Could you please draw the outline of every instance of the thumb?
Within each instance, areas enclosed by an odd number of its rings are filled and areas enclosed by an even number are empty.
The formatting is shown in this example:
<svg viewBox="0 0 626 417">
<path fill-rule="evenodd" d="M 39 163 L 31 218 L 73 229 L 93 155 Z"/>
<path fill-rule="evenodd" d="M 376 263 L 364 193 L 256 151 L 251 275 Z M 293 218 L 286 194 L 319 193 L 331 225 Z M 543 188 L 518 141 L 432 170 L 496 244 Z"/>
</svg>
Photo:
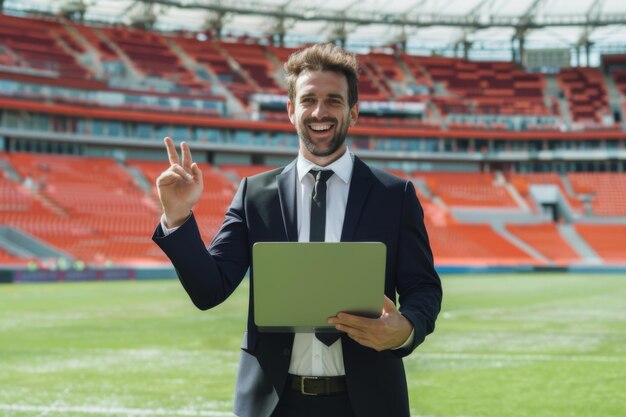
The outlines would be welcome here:
<svg viewBox="0 0 626 417">
<path fill-rule="evenodd" d="M 201 184 L 203 183 L 203 179 L 202 172 L 198 165 L 194 162 L 191 166 L 191 169 L 194 180 L 196 180 Z"/>
</svg>

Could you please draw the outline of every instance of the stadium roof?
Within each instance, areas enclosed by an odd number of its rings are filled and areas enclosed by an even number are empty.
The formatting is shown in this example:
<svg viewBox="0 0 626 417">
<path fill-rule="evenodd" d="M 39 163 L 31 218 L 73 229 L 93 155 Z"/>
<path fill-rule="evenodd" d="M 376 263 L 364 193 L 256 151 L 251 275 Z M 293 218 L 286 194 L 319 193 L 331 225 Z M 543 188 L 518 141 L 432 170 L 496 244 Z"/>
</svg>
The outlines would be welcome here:
<svg viewBox="0 0 626 417">
<path fill-rule="evenodd" d="M 283 31 L 286 46 L 312 42 L 345 39 L 345 46 L 353 50 L 365 50 L 403 42 L 409 52 L 451 54 L 455 45 L 471 44 L 470 57 L 475 58 L 511 59 L 511 41 L 517 35 L 523 35 L 526 49 L 555 48 L 571 49 L 589 43 L 596 60 L 599 52 L 626 52 L 626 0 L 339 0 L 302 1 L 298 0 L 11 0 L 4 0 L 4 10 L 11 12 L 33 10 L 57 14 L 69 6 L 76 8 L 86 7 L 85 20 L 129 23 L 134 18 L 144 19 L 152 15 L 156 18 L 155 28 L 167 30 L 185 29 L 195 31 L 206 27 L 207 21 L 219 21 L 222 26 L 222 35 L 263 37 Z"/>
</svg>

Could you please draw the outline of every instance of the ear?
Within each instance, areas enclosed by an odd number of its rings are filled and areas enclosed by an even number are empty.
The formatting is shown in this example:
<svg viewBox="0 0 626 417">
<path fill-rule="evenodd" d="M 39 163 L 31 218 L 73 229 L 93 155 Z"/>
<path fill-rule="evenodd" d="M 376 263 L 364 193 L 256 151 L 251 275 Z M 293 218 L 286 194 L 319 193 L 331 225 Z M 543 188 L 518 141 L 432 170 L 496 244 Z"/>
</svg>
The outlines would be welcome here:
<svg viewBox="0 0 626 417">
<path fill-rule="evenodd" d="M 288 116 L 292 125 L 296 126 L 295 119 L 295 109 L 293 104 L 290 99 L 288 99 L 287 104 L 287 110 Z"/>
<path fill-rule="evenodd" d="M 350 126 L 354 126 L 355 125 L 358 118 L 359 110 L 359 108 L 358 103 L 355 103 L 350 110 Z"/>
</svg>

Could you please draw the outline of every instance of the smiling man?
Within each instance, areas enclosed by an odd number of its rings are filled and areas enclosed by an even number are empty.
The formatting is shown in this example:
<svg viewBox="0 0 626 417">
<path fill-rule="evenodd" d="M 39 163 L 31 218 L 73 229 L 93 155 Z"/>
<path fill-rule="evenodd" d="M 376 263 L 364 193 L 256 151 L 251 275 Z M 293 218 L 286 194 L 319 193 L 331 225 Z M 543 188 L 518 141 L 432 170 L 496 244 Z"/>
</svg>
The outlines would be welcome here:
<svg viewBox="0 0 626 417">
<path fill-rule="evenodd" d="M 300 73 L 297 78 L 290 76 L 289 82 L 289 100 L 287 106 L 290 120 L 296 127 L 301 143 L 301 155 L 323 167 L 345 152 L 345 141 L 348 129 L 355 124 L 358 116 L 358 105 L 355 98 L 350 98 L 348 92 L 348 81 L 343 74 L 331 71 L 313 70 L 307 70 Z"/>
<path fill-rule="evenodd" d="M 165 141 L 171 166 L 156 180 L 164 214 L 153 238 L 171 259 L 183 286 L 196 306 L 208 309 L 224 301 L 240 283 L 249 267 L 253 243 L 272 241 L 376 241 L 385 243 L 387 249 L 384 308 L 379 318 L 370 319 L 339 312 L 329 320 L 341 333 L 330 335 L 303 333 L 260 333 L 254 323 L 254 309 L 250 306 L 246 333 L 243 338 L 235 398 L 235 414 L 248 417 L 296 417 L 309 416 L 332 417 L 409 417 L 409 403 L 402 358 L 410 353 L 433 331 L 442 296 L 440 280 L 434 268 L 422 211 L 412 183 L 368 166 L 346 148 L 346 135 L 358 118 L 358 62 L 354 56 L 331 44 L 311 46 L 292 55 L 285 65 L 289 97 L 287 110 L 301 140 L 297 159 L 287 166 L 243 180 L 226 215 L 224 223 L 207 250 L 201 240 L 192 210 L 203 190 L 202 175 L 186 143 L 181 144 L 182 160 L 169 137 Z M 254 272 L 252 268 L 250 289 L 254 288 Z"/>
</svg>

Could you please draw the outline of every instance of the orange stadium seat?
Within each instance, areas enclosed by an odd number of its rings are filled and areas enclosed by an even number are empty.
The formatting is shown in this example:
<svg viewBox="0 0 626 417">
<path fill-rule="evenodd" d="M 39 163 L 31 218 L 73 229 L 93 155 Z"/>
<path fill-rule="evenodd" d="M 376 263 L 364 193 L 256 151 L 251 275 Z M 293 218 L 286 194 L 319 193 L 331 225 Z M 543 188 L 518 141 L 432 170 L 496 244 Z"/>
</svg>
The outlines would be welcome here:
<svg viewBox="0 0 626 417">
<path fill-rule="evenodd" d="M 38 70 L 50 71 L 60 77 L 84 79 L 91 77 L 90 71 L 78 63 L 71 53 L 66 52 L 66 48 L 77 53 L 83 52 L 82 48 L 60 23 L 50 20 L 16 17 L 0 14 L 0 42 L 16 54 L 18 58 L 18 65 Z"/>
<path fill-rule="evenodd" d="M 601 122 L 604 115 L 610 114 L 608 106 L 608 97 L 603 77 L 601 73 L 595 68 L 569 68 L 562 69 L 558 76 L 560 84 L 569 102 L 569 106 L 573 121 L 578 122 L 596 124 Z"/>
<path fill-rule="evenodd" d="M 535 259 L 498 234 L 488 225 L 452 224 L 445 226 L 427 226 L 436 265 L 440 264 L 449 265 L 459 264 L 464 265 L 510 265 L 540 265 L 544 263 Z"/>
<path fill-rule="evenodd" d="M 443 202 L 449 206 L 462 207 L 482 207 L 505 208 L 520 208 L 508 192 L 503 186 L 494 184 L 494 178 L 492 174 L 488 173 L 474 173 L 452 172 L 433 173 L 431 172 L 412 172 L 412 178 L 420 178 L 424 180 L 433 194 L 439 197 Z"/>
<path fill-rule="evenodd" d="M 221 164 L 219 167 L 220 171 L 227 173 L 232 173 L 240 180 L 246 177 L 255 175 L 277 168 L 276 166 L 262 165 L 250 165 L 228 164 Z"/>
<path fill-rule="evenodd" d="M 567 175 L 575 192 L 579 194 L 588 194 L 592 196 L 592 202 L 591 200 L 593 214 L 597 216 L 626 216 L 626 174 L 622 173 L 568 173 Z"/>
<path fill-rule="evenodd" d="M 117 45 L 120 49 L 131 61 L 137 69 L 146 75 L 170 80 L 180 87 L 199 90 L 207 88 L 209 84 L 200 80 L 182 64 L 181 60 L 174 54 L 162 36 L 156 32 L 148 32 L 121 27 L 114 28 L 101 28 L 101 32 Z"/>
<path fill-rule="evenodd" d="M 626 236 L 626 224 L 591 224 L 585 223 L 583 224 L 574 224 L 577 231 L 600 257 L 607 263 L 612 264 L 623 264 L 626 257 L 626 241 L 621 237 Z"/>
<path fill-rule="evenodd" d="M 224 52 L 233 59 L 237 61 L 242 68 L 259 88 L 263 93 L 280 94 L 286 94 L 286 89 L 281 87 L 277 82 L 273 74 L 279 72 L 280 68 L 278 68 L 269 60 L 265 50 L 261 45 L 251 44 L 233 43 L 221 42 L 220 45 Z"/>
<path fill-rule="evenodd" d="M 512 233 L 526 243 L 557 264 L 565 265 L 578 262 L 580 258 L 559 233 L 555 224 L 549 223 L 543 224 L 506 225 L 506 228 Z"/>
<path fill-rule="evenodd" d="M 143 241 L 151 232 L 158 219 L 159 210 L 154 202 L 143 194 L 126 171 L 111 159 L 18 153 L 7 154 L 7 159 L 21 177 L 32 184 L 33 191 L 28 196 L 30 204 L 29 210 L 2 212 L 2 216 L 11 224 L 88 263 L 100 263 L 111 261 L 121 264 L 141 260 L 147 263 L 164 262 L 163 256 L 148 245 L 126 245 L 124 251 L 115 249 L 117 241 L 124 240 Z"/>
<path fill-rule="evenodd" d="M 530 196 L 530 185 L 554 185 L 558 187 L 562 195 L 567 201 L 574 213 L 578 214 L 582 214 L 584 205 L 582 201 L 574 196 L 570 195 L 567 191 L 559 175 L 555 173 L 508 173 L 506 176 L 511 184 L 516 188 L 519 193 L 526 201 L 530 207 L 536 207 Z"/>
<path fill-rule="evenodd" d="M 242 104 L 247 106 L 250 95 L 258 92 L 258 89 L 247 81 L 240 71 L 230 65 L 227 58 L 228 56 L 222 47 L 221 42 L 208 40 L 203 42 L 194 37 L 184 37 L 180 36 L 173 39 L 189 56 L 199 64 L 206 68 L 220 80 Z"/>
</svg>

